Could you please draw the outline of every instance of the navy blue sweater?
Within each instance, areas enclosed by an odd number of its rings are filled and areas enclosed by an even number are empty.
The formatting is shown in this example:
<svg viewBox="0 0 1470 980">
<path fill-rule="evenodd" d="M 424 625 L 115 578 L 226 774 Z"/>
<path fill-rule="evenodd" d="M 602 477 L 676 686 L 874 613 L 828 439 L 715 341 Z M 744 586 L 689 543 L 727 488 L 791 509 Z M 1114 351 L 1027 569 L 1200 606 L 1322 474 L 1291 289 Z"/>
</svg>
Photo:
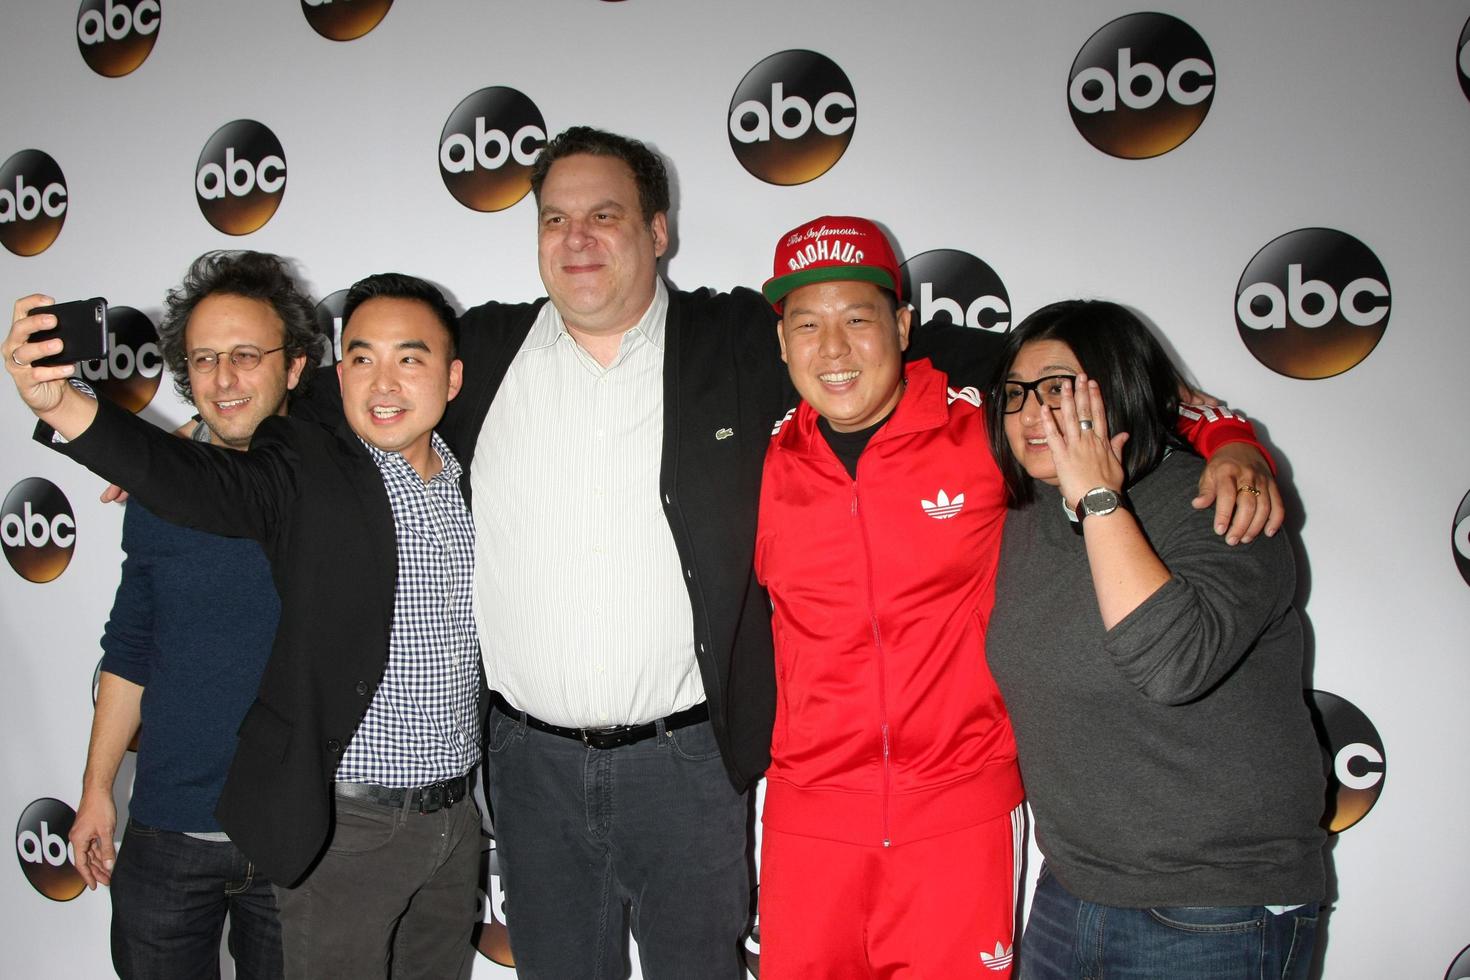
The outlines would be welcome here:
<svg viewBox="0 0 1470 980">
<path fill-rule="evenodd" d="M 166 523 L 135 501 L 126 506 L 122 544 L 126 554 L 121 579 L 103 639 L 103 670 L 143 686 L 137 767 L 130 812 L 141 823 L 173 831 L 204 832 L 220 830 L 213 812 L 236 746 L 236 730 L 256 695 L 278 622 L 280 605 L 262 548 L 252 540 L 226 538 Z"/>
</svg>

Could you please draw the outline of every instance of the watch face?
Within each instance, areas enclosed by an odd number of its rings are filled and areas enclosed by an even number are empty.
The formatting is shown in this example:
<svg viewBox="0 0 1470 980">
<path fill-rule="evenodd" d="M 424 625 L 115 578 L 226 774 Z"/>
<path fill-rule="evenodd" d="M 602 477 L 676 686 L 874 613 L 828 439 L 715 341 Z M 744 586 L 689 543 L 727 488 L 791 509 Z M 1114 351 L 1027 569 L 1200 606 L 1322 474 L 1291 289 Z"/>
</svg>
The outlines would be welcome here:
<svg viewBox="0 0 1470 980">
<path fill-rule="evenodd" d="M 1117 508 L 1119 501 L 1118 495 L 1114 491 L 1104 488 L 1097 488 L 1090 491 L 1082 497 L 1079 508 L 1082 515 L 1106 515 Z"/>
</svg>

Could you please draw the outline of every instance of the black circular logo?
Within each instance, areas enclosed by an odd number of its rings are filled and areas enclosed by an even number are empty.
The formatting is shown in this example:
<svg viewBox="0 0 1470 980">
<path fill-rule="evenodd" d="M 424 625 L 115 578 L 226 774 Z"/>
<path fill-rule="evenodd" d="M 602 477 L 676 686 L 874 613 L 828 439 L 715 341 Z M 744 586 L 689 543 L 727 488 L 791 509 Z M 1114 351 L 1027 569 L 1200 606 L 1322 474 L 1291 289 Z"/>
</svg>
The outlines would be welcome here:
<svg viewBox="0 0 1470 980">
<path fill-rule="evenodd" d="M 1128 159 L 1151 158 L 1170 151 L 1188 140 L 1202 123 L 1209 110 L 1215 87 L 1214 63 L 1210 50 L 1198 33 L 1184 21 L 1161 13 L 1135 13 L 1113 20 L 1090 37 L 1075 57 L 1069 74 L 1068 97 L 1072 121 L 1083 137 L 1097 149 L 1112 156 Z"/>
<path fill-rule="evenodd" d="M 48 480 L 33 477 L 21 480 L 9 491 L 0 509 L 0 543 L 12 568 L 26 580 L 38 584 L 52 581 L 61 575 L 68 565 L 75 545 L 76 527 L 73 510 L 63 492 Z"/>
<path fill-rule="evenodd" d="M 322 299 L 315 307 L 315 312 L 318 328 L 322 335 L 330 339 L 319 363 L 320 367 L 327 367 L 341 360 L 341 338 L 345 300 L 349 291 L 345 289 L 339 289 Z"/>
<path fill-rule="evenodd" d="M 760 950 L 760 934 L 758 908 L 759 898 L 759 884 L 752 891 L 752 908 L 757 910 L 752 916 L 750 927 L 741 944 L 741 953 L 743 962 L 749 975 L 753 977 L 759 978 Z"/>
<path fill-rule="evenodd" d="M 158 389 L 163 369 L 157 331 L 152 321 L 138 310 L 124 306 L 112 306 L 108 311 L 109 354 L 106 358 L 82 363 L 80 367 L 81 377 L 102 395 L 136 414 L 150 403 Z"/>
<path fill-rule="evenodd" d="M 56 240 L 63 225 L 68 207 L 68 193 L 65 178 L 55 160 L 42 150 L 28 149 L 13 154 L 0 169 L 0 243 L 17 256 L 32 256 L 44 251 Z"/>
<path fill-rule="evenodd" d="M 500 966 L 515 967 L 515 961 L 510 946 L 507 928 L 504 921 L 504 907 L 505 897 L 501 887 L 501 875 L 496 844 L 492 837 L 488 851 L 485 881 L 486 906 L 475 939 L 475 945 L 480 954 Z"/>
<path fill-rule="evenodd" d="M 935 249 L 918 254 L 904 263 L 900 271 L 904 298 L 914 307 L 920 323 L 936 320 L 1002 333 L 1011 327 L 1011 313 L 1009 297 L 1003 282 L 988 264 L 967 252 L 951 249 Z"/>
<path fill-rule="evenodd" d="M 374 29 L 384 18 L 392 5 L 392 0 L 301 0 L 302 11 L 309 25 L 320 35 L 333 41 L 347 41 L 361 37 Z"/>
<path fill-rule="evenodd" d="M 1466 583 L 1470 585 L 1470 493 L 1467 493 L 1457 509 L 1452 527 L 1452 549 L 1457 568 Z"/>
<path fill-rule="evenodd" d="M 1470 980 L 1470 946 L 1466 946 L 1459 954 L 1450 966 L 1445 975 L 1445 980 Z"/>
<path fill-rule="evenodd" d="M 1351 235 L 1329 228 L 1306 228 L 1286 233 L 1266 245 L 1249 261 L 1238 282 L 1235 311 L 1239 333 L 1247 349 L 1263 364 L 1280 374 L 1299 379 L 1323 379 L 1349 370 L 1370 354 L 1387 329 L 1391 303 L 1389 281 L 1383 265 L 1369 248 Z"/>
<path fill-rule="evenodd" d="M 1330 833 L 1338 833 L 1356 824 L 1369 812 L 1381 794 L 1386 774 L 1386 760 L 1382 741 L 1372 723 L 1362 711 L 1345 699 L 1325 691 L 1309 691 L 1308 708 L 1329 768 L 1327 805 L 1322 824 Z"/>
<path fill-rule="evenodd" d="M 107 77 L 120 77 L 131 73 L 147 59 L 157 39 L 162 17 L 159 0 L 82 0 L 78 11 L 77 26 L 78 47 L 85 62 L 97 74 Z"/>
<path fill-rule="evenodd" d="M 1458 40 L 1457 55 L 1457 73 L 1460 85 L 1465 96 L 1470 100 L 1470 20 L 1466 21 Z"/>
<path fill-rule="evenodd" d="M 21 868 L 28 881 L 42 896 L 62 902 L 73 900 L 84 889 L 85 883 L 74 865 L 74 855 L 67 839 L 76 815 L 71 806 L 52 798 L 41 798 L 28 805 L 19 819 L 16 830 L 17 853 Z"/>
<path fill-rule="evenodd" d="M 830 170 L 843 155 L 852 139 L 857 112 L 854 90 L 844 71 L 826 56 L 807 50 L 788 50 L 771 55 L 752 68 L 739 83 L 730 102 L 728 126 L 730 146 L 741 166 L 759 179 L 776 185 L 794 185 L 811 181 Z"/>
<path fill-rule="evenodd" d="M 547 142 L 546 125 L 539 109 L 526 95 L 511 87 L 495 86 L 481 89 L 464 98 L 450 115 L 443 128 L 439 148 L 439 171 L 447 189 L 462 205 L 480 212 L 501 211 L 517 203 L 530 191 L 530 172 L 540 150 Z"/>
<path fill-rule="evenodd" d="M 269 128 L 254 120 L 242 119 L 226 123 L 212 135 L 201 152 L 196 165 L 196 199 L 205 218 L 218 230 L 229 235 L 245 235 L 257 230 L 268 222 L 279 206 L 284 194 L 287 178 L 285 154 L 281 143 Z"/>
</svg>

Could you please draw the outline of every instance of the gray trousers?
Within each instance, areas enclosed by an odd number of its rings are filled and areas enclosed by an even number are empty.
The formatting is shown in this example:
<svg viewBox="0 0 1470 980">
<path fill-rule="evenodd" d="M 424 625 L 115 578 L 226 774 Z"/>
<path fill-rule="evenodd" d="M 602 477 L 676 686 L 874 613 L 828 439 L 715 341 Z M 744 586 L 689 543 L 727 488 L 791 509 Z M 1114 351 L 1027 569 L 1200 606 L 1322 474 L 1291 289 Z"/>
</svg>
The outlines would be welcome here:
<svg viewBox="0 0 1470 980">
<path fill-rule="evenodd" d="M 471 933 L 478 920 L 477 884 L 481 846 L 480 815 L 472 799 L 429 814 L 338 796 L 332 837 L 325 855 L 301 883 L 291 889 L 276 886 L 287 980 L 321 980 L 325 978 L 450 980 L 469 977 L 473 961 Z"/>
<path fill-rule="evenodd" d="M 603 750 L 530 728 L 496 708 L 490 715 L 486 762 L 511 949 L 521 980 L 615 980 L 628 974 L 627 933 L 636 939 L 642 975 L 650 980 L 734 980 L 745 977 L 739 946 L 748 921 L 751 888 L 747 835 L 749 798 L 731 787 L 709 722 L 674 731 L 631 745 Z"/>
</svg>

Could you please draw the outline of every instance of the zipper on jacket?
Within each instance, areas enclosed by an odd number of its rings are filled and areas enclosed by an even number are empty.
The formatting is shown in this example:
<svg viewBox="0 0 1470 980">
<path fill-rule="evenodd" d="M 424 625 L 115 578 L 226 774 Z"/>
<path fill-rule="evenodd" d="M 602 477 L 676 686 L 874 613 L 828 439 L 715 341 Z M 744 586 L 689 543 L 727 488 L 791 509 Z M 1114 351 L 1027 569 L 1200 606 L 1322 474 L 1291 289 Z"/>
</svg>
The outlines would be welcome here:
<svg viewBox="0 0 1470 980">
<path fill-rule="evenodd" d="M 858 486 L 854 479 L 852 511 L 859 521 L 867 570 L 867 589 L 871 631 L 877 655 L 878 683 L 882 761 L 882 793 L 881 798 L 883 847 L 891 846 L 890 819 L 891 771 L 890 735 L 887 712 L 886 689 L 886 668 L 883 644 L 877 614 L 873 584 L 874 574 L 871 546 L 867 527 L 860 508 Z"/>
</svg>

